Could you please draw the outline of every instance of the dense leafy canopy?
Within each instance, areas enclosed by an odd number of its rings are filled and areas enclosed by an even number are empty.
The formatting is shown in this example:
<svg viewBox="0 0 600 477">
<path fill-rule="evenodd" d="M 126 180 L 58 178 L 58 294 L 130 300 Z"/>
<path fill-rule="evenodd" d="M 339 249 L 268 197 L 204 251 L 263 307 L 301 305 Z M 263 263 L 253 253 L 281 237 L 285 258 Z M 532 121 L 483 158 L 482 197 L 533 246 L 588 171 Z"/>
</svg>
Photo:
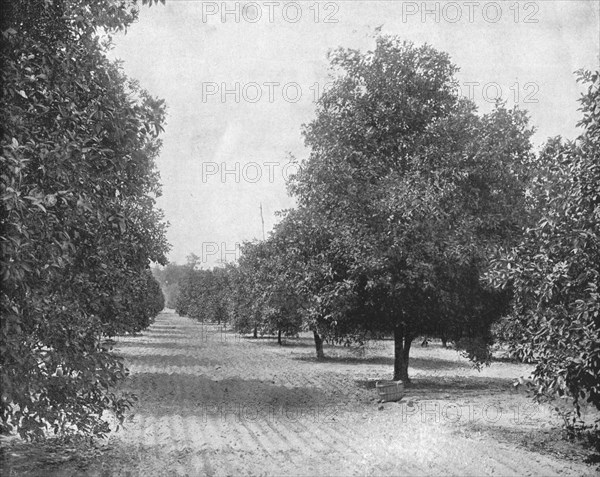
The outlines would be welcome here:
<svg viewBox="0 0 600 477">
<path fill-rule="evenodd" d="M 186 269 L 185 275 L 180 278 L 178 295 L 176 303 L 176 311 L 180 314 L 202 321 L 221 323 L 226 323 L 228 316 L 227 306 L 228 288 L 229 277 L 225 270 L 217 267 L 213 270 L 195 270 L 192 263 Z"/>
<path fill-rule="evenodd" d="M 211 270 L 196 270 L 194 266 L 195 259 L 192 255 L 186 275 L 179 281 L 179 291 L 176 312 L 203 321 L 218 323 L 230 322 L 236 330 L 242 333 L 268 334 L 277 333 L 287 335 L 293 335 L 299 331 L 301 324 L 296 298 L 284 283 L 280 283 L 282 265 L 277 259 L 271 241 L 256 243 L 247 243 L 243 245 L 243 256 L 238 266 L 229 265 Z"/>
<path fill-rule="evenodd" d="M 491 114 L 478 116 L 472 103 L 456 94 L 455 67 L 446 55 L 426 45 L 420 48 L 392 37 L 378 37 L 375 50 L 365 53 L 341 49 L 332 53 L 332 65 L 339 71 L 336 80 L 319 101 L 316 118 L 303 131 L 311 154 L 289 187 L 306 213 L 317 217 L 344 253 L 347 270 L 343 283 L 346 297 L 361 308 L 364 328 L 396 334 L 396 379 L 407 379 L 408 350 L 414 337 L 422 333 L 469 338 L 469 355 L 475 359 L 486 359 L 490 324 L 501 316 L 509 295 L 485 290 L 479 280 L 493 246 L 513 242 L 525 220 L 526 165 L 530 160 L 530 131 L 524 111 L 505 109 L 500 103 Z M 354 322 L 357 313 L 345 314 Z"/>
<path fill-rule="evenodd" d="M 564 142 L 559 138 L 549 140 L 539 157 L 538 172 L 532 191 L 532 205 L 540 216 L 538 223 L 527 229 L 521 242 L 498 257 L 488 276 L 490 282 L 500 288 L 513 288 L 515 296 L 512 312 L 503 322 L 501 328 L 503 338 L 510 343 L 514 354 L 521 359 L 535 363 L 534 382 L 539 396 L 567 395 L 572 397 L 578 412 L 581 402 L 588 402 L 600 410 L 600 114 L 600 73 L 579 71 L 579 80 L 588 87 L 581 99 L 583 118 L 579 123 L 585 130 L 575 142 Z"/>
<path fill-rule="evenodd" d="M 2 59 L 1 140 L 1 178 L 2 275 L 0 343 L 1 349 L 2 429 L 17 429 L 23 437 L 42 437 L 47 430 L 101 435 L 108 427 L 100 417 L 107 408 L 121 417 L 129 399 L 113 394 L 112 387 L 127 374 L 122 362 L 109 352 L 104 337 L 143 329 L 163 306 L 160 289 L 148 270 L 150 262 L 164 262 L 167 246 L 162 215 L 153 207 L 161 189 L 154 162 L 162 144 L 158 138 L 165 116 L 165 106 L 124 76 L 118 65 L 106 59 L 108 40 L 104 33 L 125 28 L 136 18 L 135 2 L 23 0 L 2 3 Z"/>
</svg>

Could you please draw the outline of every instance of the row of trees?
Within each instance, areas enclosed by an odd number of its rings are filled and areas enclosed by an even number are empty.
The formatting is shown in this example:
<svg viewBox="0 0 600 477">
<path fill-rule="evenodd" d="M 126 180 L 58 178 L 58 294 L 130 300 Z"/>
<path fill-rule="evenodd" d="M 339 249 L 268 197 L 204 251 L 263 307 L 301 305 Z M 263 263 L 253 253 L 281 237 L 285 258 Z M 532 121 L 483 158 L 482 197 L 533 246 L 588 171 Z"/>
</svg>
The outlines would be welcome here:
<svg viewBox="0 0 600 477">
<path fill-rule="evenodd" d="M 540 154 L 533 153 L 527 113 L 498 104 L 491 113 L 480 115 L 471 101 L 456 95 L 456 68 L 445 54 L 427 46 L 418 47 L 391 37 L 379 37 L 373 52 L 338 49 L 331 54 L 331 64 L 336 73 L 332 87 L 320 98 L 315 119 L 302 131 L 310 154 L 288 185 L 299 206 L 285 213 L 268 240 L 245 244 L 238 264 L 211 271 L 192 271 L 180 290 L 178 310 L 195 316 L 214 316 L 216 301 L 238 330 L 287 331 L 312 330 L 318 357 L 323 356 L 322 339 L 359 341 L 392 334 L 395 342 L 394 379 L 408 380 L 409 351 L 414 338 L 424 334 L 452 340 L 476 363 L 488 362 L 493 339 L 492 324 L 520 359 L 536 363 L 535 380 L 539 394 L 560 393 L 571 395 L 577 406 L 581 397 L 599 407 L 598 388 L 600 382 L 598 290 L 599 242 L 598 73 L 581 73 L 580 79 L 590 88 L 582 98 L 584 134 L 574 143 L 552 138 Z"/>
<path fill-rule="evenodd" d="M 176 303 L 176 311 L 181 315 L 185 315 L 200 321 L 208 321 L 223 324 L 227 322 L 228 314 L 228 302 L 227 297 L 229 289 L 229 278 L 224 269 L 217 268 L 213 270 L 195 270 L 195 260 L 192 255 L 186 272 L 180 281 Z"/>
<path fill-rule="evenodd" d="M 176 312 L 204 322 L 232 325 L 239 333 L 253 333 L 254 336 L 277 333 L 280 345 L 282 341 L 282 335 L 296 335 L 302 328 L 302 322 L 294 302 L 294 297 L 283 286 L 276 290 L 267 284 L 268 274 L 272 273 L 271 253 L 266 242 L 255 244 L 245 244 L 243 263 L 240 267 L 229 265 L 211 270 L 197 269 L 198 256 L 190 255 L 186 266 L 171 264 L 156 272 L 162 276 L 173 270 L 184 271 L 178 282 L 175 303 Z"/>
<path fill-rule="evenodd" d="M 109 352 L 105 337 L 142 330 L 164 306 L 161 290 L 148 268 L 151 261 L 164 263 L 167 245 L 162 214 L 155 209 L 155 199 L 161 192 L 155 161 L 161 146 L 158 136 L 165 118 L 165 106 L 124 75 L 119 65 L 107 59 L 110 32 L 124 29 L 136 19 L 136 2 L 92 1 L 17 0 L 2 3 L 1 84 L 0 115 L 2 126 L 0 163 L 1 167 L 2 287 L 0 297 L 1 403 L 2 431 L 18 431 L 24 438 L 41 438 L 50 430 L 67 433 L 102 434 L 109 428 L 100 416 L 109 409 L 122 419 L 131 398 L 116 393 L 113 388 L 127 373 L 121 360 Z"/>
<path fill-rule="evenodd" d="M 291 322 L 314 331 L 318 349 L 321 338 L 359 340 L 391 333 L 395 341 L 394 378 L 408 381 L 408 356 L 413 339 L 425 333 L 461 341 L 474 359 L 486 360 L 490 325 L 508 308 L 508 293 L 486 290 L 479 280 L 490 250 L 502 244 L 513 244 L 526 218 L 524 167 L 531 158 L 529 139 L 532 133 L 524 113 L 499 106 L 490 115 L 478 116 L 472 103 L 456 94 L 455 67 L 446 55 L 428 46 L 418 47 L 381 36 L 374 51 L 364 54 L 343 48 L 332 53 L 331 62 L 339 74 L 331 87 L 319 101 L 316 119 L 303 129 L 310 155 L 288 186 L 299 208 L 286 213 L 268 241 L 245 245 L 238 269 L 256 301 L 266 300 L 258 319 L 262 323 Z"/>
</svg>

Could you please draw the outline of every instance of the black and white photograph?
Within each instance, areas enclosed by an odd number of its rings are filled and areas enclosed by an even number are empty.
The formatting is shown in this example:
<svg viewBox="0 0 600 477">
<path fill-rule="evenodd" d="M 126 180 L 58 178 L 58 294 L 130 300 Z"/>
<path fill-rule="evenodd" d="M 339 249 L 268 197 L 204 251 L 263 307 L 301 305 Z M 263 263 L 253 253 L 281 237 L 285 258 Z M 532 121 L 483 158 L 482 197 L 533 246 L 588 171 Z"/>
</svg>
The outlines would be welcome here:
<svg viewBox="0 0 600 477">
<path fill-rule="evenodd" d="M 596 476 L 600 474 L 600 0 L 208 0 L 0 0 L 0 248 L 0 476 L 55 477 L 536 476 Z"/>
</svg>

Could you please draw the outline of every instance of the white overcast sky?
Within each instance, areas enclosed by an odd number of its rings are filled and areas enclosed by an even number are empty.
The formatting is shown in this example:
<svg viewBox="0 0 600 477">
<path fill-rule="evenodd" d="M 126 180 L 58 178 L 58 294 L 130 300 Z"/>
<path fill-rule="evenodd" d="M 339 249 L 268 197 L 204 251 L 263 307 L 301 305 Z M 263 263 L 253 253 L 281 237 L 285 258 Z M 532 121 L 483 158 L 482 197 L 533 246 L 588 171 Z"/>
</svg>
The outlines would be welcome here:
<svg viewBox="0 0 600 477">
<path fill-rule="evenodd" d="M 126 73 L 154 95 L 166 99 L 168 113 L 163 150 L 158 162 L 164 190 L 159 202 L 170 224 L 168 238 L 172 246 L 170 260 L 181 264 L 191 252 L 201 257 L 204 267 L 212 266 L 219 259 L 233 260 L 237 243 L 263 237 L 259 207 L 262 203 L 266 233 L 276 221 L 275 212 L 293 206 L 293 201 L 287 196 L 284 177 L 295 169 L 287 166 L 289 152 L 300 159 L 306 156 L 300 127 L 314 116 L 314 100 L 327 82 L 327 51 L 338 46 L 366 49 L 372 48 L 374 28 L 420 44 L 427 43 L 448 53 L 459 68 L 462 94 L 471 96 L 483 112 L 489 111 L 494 97 L 500 92 L 509 105 L 516 103 L 529 111 L 537 131 L 533 142 L 538 146 L 549 136 L 575 137 L 580 89 L 572 72 L 582 67 L 598 69 L 600 50 L 600 1 L 473 1 L 441 2 L 393 1 L 205 2 L 198 0 L 167 0 L 165 5 L 141 8 L 139 21 L 124 35 L 115 36 L 114 56 L 123 60 Z"/>
</svg>

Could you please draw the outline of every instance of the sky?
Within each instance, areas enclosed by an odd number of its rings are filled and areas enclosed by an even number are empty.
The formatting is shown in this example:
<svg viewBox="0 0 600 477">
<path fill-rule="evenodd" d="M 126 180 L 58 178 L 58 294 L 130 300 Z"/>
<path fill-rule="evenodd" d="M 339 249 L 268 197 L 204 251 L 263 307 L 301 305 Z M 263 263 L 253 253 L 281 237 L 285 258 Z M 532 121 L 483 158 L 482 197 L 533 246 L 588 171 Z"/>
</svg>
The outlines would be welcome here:
<svg viewBox="0 0 600 477">
<path fill-rule="evenodd" d="M 112 56 L 123 61 L 124 71 L 155 96 L 166 99 L 168 113 L 161 154 L 157 161 L 164 192 L 157 202 L 169 223 L 170 261 L 183 264 L 190 253 L 197 254 L 204 269 L 239 257 L 239 244 L 267 236 L 278 219 L 275 212 L 295 206 L 286 189 L 286 178 L 297 169 L 290 157 L 301 160 L 309 155 L 301 137 L 302 125 L 314 119 L 316 100 L 328 83 L 328 51 L 339 46 L 367 51 L 373 47 L 375 29 L 420 44 L 426 43 L 448 53 L 460 70 L 457 76 L 462 94 L 474 100 L 482 114 L 490 111 L 497 96 L 530 112 L 531 124 L 537 128 L 532 143 L 538 148 L 549 136 L 577 137 L 576 124 L 580 117 L 577 100 L 583 90 L 575 81 L 574 71 L 580 68 L 599 69 L 600 53 L 600 1 L 397 1 L 278 1 L 234 2 L 187 0 L 166 0 L 166 4 L 140 8 L 139 21 L 124 34 L 115 35 Z"/>
</svg>

